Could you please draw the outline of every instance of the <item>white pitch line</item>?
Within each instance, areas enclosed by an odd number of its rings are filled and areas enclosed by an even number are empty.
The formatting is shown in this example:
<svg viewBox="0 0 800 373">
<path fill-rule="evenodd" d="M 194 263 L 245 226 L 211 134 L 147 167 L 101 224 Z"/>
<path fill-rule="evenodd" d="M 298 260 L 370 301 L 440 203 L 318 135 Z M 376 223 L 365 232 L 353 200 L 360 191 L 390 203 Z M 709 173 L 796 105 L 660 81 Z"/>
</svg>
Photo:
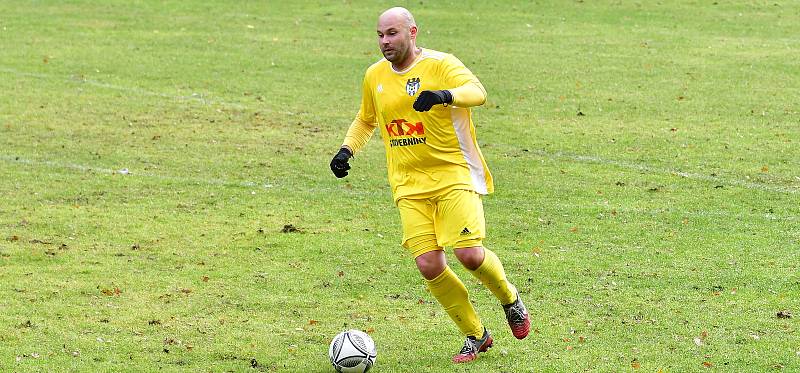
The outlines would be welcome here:
<svg viewBox="0 0 800 373">
<path fill-rule="evenodd" d="M 617 167 L 635 170 L 652 174 L 660 174 L 675 175 L 691 179 L 714 183 L 731 185 L 749 189 L 783 193 L 796 194 L 800 191 L 798 188 L 771 185 L 739 180 L 734 180 L 701 174 L 654 167 L 646 165 L 614 160 L 605 159 L 599 157 L 565 153 L 563 152 L 548 152 L 540 150 L 530 150 L 527 152 L 553 160 L 560 159 L 564 159 L 587 163 L 593 163 L 617 166 Z"/>
<path fill-rule="evenodd" d="M 40 161 L 2 155 L 0 159 L 9 163 L 15 163 L 38 166 L 45 166 L 77 170 L 85 172 L 95 172 L 110 175 L 119 174 L 124 177 L 144 177 L 190 184 L 200 184 L 230 186 L 251 188 L 252 187 L 260 186 L 264 188 L 272 188 L 274 185 L 265 183 L 261 184 L 250 181 L 243 181 L 239 182 L 222 179 L 208 178 L 200 178 L 182 177 L 156 174 L 147 172 L 131 171 L 124 173 L 120 170 L 114 170 L 109 168 L 89 166 L 71 163 L 67 163 L 51 161 Z"/>
<path fill-rule="evenodd" d="M 0 72 L 21 76 L 30 77 L 41 79 L 48 79 L 61 80 L 75 84 L 84 84 L 101 88 L 109 89 L 138 94 L 145 96 L 152 96 L 184 101 L 193 101 L 208 105 L 217 105 L 231 107 L 237 109 L 247 109 L 245 105 L 223 101 L 208 99 L 204 98 L 198 94 L 194 94 L 190 96 L 174 95 L 150 91 L 136 87 L 121 86 L 90 79 L 80 78 L 66 78 L 59 76 L 38 73 L 22 72 L 17 70 L 4 67 L 0 67 Z"/>
</svg>

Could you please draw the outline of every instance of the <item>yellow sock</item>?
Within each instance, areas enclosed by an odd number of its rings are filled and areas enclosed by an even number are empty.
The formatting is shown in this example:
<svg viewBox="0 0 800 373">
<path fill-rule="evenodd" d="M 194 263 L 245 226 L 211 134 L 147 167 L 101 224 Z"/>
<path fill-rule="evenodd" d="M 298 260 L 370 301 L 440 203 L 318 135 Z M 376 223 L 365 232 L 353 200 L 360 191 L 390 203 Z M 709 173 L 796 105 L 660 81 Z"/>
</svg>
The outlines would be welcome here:
<svg viewBox="0 0 800 373">
<path fill-rule="evenodd" d="M 431 293 L 442 306 L 464 335 L 480 338 L 483 334 L 483 326 L 472 305 L 469 299 L 467 289 L 449 266 L 445 268 L 444 272 L 432 280 L 427 280 L 427 286 Z"/>
<path fill-rule="evenodd" d="M 495 296 L 503 305 L 510 304 L 516 300 L 516 288 L 508 282 L 503 266 L 496 254 L 488 249 L 484 248 L 484 260 L 478 268 L 470 272 L 484 284 Z"/>
</svg>

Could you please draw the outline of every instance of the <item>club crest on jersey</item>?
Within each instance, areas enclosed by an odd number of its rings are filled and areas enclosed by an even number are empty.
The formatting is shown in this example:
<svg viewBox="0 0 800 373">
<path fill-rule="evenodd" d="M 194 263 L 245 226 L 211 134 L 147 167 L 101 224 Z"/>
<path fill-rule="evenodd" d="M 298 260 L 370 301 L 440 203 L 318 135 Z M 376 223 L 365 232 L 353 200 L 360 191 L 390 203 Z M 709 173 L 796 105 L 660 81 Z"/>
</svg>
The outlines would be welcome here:
<svg viewBox="0 0 800 373">
<path fill-rule="evenodd" d="M 408 79 L 406 86 L 406 90 L 409 96 L 414 96 L 418 91 L 420 87 L 420 78 L 416 77 L 418 78 L 414 78 Z"/>
</svg>

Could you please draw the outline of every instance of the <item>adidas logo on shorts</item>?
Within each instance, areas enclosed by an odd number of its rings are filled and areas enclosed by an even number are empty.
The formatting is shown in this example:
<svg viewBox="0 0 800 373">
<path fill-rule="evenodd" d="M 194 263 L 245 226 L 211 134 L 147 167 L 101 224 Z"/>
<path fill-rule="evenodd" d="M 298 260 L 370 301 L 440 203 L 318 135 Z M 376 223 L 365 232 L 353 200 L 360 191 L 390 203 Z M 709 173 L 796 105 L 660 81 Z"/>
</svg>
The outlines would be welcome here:
<svg viewBox="0 0 800 373">
<path fill-rule="evenodd" d="M 468 230 L 469 229 L 465 227 L 461 232 L 460 235 L 462 235 L 462 236 L 471 234 L 472 233 Z"/>
</svg>

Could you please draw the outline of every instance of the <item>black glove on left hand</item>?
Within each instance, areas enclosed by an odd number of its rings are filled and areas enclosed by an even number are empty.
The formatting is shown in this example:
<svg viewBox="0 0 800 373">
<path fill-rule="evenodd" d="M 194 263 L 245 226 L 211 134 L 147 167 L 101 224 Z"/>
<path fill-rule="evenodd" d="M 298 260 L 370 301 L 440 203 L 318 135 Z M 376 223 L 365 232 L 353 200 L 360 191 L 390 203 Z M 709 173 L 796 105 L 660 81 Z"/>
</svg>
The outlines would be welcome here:
<svg viewBox="0 0 800 373">
<path fill-rule="evenodd" d="M 348 162 L 353 155 L 348 149 L 343 147 L 339 151 L 333 158 L 330 163 L 330 167 L 332 171 L 337 178 L 342 178 L 348 175 L 348 172 L 351 168 Z"/>
<path fill-rule="evenodd" d="M 417 111 L 422 112 L 429 111 L 434 105 L 441 104 L 450 104 L 453 100 L 451 92 L 447 90 L 438 90 L 430 91 L 426 90 L 421 92 L 413 104 L 413 108 Z"/>
</svg>

